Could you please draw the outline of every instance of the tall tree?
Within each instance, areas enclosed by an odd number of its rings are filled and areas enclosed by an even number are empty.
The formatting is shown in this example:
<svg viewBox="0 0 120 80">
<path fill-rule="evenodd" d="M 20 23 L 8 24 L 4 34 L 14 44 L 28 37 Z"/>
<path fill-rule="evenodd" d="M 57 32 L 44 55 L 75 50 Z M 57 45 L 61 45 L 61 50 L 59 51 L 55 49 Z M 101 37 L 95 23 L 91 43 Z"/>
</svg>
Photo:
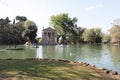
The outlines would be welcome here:
<svg viewBox="0 0 120 80">
<path fill-rule="evenodd" d="M 95 41 L 93 42 L 97 43 L 101 43 L 102 41 L 103 33 L 102 35 L 101 28 L 94 28 L 95 37 Z"/>
<path fill-rule="evenodd" d="M 111 39 L 109 34 L 104 34 L 103 37 L 102 41 L 105 43 L 110 43 Z"/>
<path fill-rule="evenodd" d="M 76 17 L 72 18 L 69 17 L 68 14 L 64 13 L 63 14 L 55 15 L 51 16 L 50 19 L 50 24 L 57 30 L 58 34 L 63 35 L 68 33 L 72 31 L 76 22 L 77 22 L 77 18 Z"/>
<path fill-rule="evenodd" d="M 24 25 L 25 29 L 22 35 L 23 37 L 27 37 L 28 40 L 32 43 L 34 43 L 35 39 L 36 35 L 37 36 L 36 32 L 37 34 L 37 26 L 36 25 L 33 21 L 27 20 L 24 22 Z"/>
<path fill-rule="evenodd" d="M 2 44 L 7 43 L 8 39 L 7 36 L 10 34 L 8 34 L 10 23 L 10 21 L 8 17 L 6 17 L 6 19 L 1 18 L 0 21 L 0 43 L 4 43 Z"/>
<path fill-rule="evenodd" d="M 95 36 L 94 29 L 86 29 L 83 34 L 82 37 L 85 42 L 89 42 L 93 43 L 95 39 Z"/>
<path fill-rule="evenodd" d="M 102 33 L 100 28 L 94 28 L 90 29 L 86 29 L 83 33 L 82 37 L 85 42 L 97 43 L 101 43 L 102 39 Z"/>
<path fill-rule="evenodd" d="M 32 44 L 36 36 L 37 28 L 36 24 L 34 22 L 27 20 L 27 18 L 23 16 L 18 16 L 17 15 L 16 20 L 18 20 L 16 23 L 14 19 L 13 24 L 9 22 L 11 21 L 9 19 L 7 16 L 6 19 L 1 18 L 0 21 L 0 43 L 7 44 L 15 44 L 22 43 L 26 41 L 25 37 L 27 37 L 29 38 L 27 39 L 31 41 Z M 24 37 L 22 37 L 23 35 Z"/>
<path fill-rule="evenodd" d="M 69 17 L 68 14 L 64 13 L 57 15 L 52 15 L 50 18 L 50 23 L 57 31 L 59 35 L 62 35 L 63 39 L 64 42 L 66 36 L 70 34 L 74 34 L 74 27 L 76 22 L 78 21 L 76 17 L 72 18 Z"/>
<path fill-rule="evenodd" d="M 74 32 L 71 36 L 70 34 L 69 40 L 70 42 L 77 43 L 83 42 L 82 35 L 85 29 L 85 28 L 80 27 L 76 26 L 78 25 L 76 24 L 73 30 Z"/>
<path fill-rule="evenodd" d="M 11 24 L 9 18 L 8 17 L 5 19 L 0 19 L 0 42 L 3 44 L 14 44 L 12 43 L 16 44 L 15 43 L 17 44 L 22 42 L 22 38 L 21 34 L 23 30 L 24 29 L 20 26 L 15 25 L 17 24 Z"/>
<path fill-rule="evenodd" d="M 112 42 L 120 43 L 120 19 L 117 19 L 113 21 L 112 27 L 109 31 L 111 39 L 111 43 Z"/>
<path fill-rule="evenodd" d="M 28 40 L 32 43 L 34 42 L 36 36 L 37 36 L 36 32 L 37 34 L 37 28 L 36 24 L 32 21 L 28 20 L 27 17 L 23 16 L 16 16 L 16 20 L 18 20 L 18 22 L 16 23 L 19 27 L 20 26 L 24 28 L 24 31 L 22 33 L 22 37 Z"/>
</svg>

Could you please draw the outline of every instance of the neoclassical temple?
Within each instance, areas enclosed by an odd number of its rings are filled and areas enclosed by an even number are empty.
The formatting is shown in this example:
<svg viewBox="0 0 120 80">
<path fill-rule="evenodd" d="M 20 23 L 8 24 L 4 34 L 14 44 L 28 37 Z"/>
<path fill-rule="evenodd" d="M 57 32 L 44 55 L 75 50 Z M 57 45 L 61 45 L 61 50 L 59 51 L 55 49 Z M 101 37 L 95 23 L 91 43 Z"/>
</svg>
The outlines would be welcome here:
<svg viewBox="0 0 120 80">
<path fill-rule="evenodd" d="M 42 43 L 40 44 L 45 45 L 56 45 L 57 43 L 57 34 L 56 30 L 50 27 L 43 29 L 42 32 Z"/>
</svg>

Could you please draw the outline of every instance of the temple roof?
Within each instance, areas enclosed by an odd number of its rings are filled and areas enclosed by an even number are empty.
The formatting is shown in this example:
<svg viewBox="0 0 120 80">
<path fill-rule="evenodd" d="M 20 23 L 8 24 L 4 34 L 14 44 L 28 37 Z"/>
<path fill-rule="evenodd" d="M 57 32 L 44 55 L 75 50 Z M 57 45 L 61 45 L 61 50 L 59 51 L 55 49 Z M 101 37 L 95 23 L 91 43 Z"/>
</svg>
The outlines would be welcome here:
<svg viewBox="0 0 120 80">
<path fill-rule="evenodd" d="M 44 32 L 56 32 L 56 30 L 50 27 L 43 29 Z"/>
</svg>

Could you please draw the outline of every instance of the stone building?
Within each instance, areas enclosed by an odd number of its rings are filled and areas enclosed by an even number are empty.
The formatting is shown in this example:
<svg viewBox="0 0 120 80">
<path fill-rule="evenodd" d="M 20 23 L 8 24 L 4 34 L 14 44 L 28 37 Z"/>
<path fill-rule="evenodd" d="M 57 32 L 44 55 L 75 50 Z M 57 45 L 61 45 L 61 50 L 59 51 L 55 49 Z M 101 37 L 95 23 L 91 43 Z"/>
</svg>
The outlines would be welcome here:
<svg viewBox="0 0 120 80">
<path fill-rule="evenodd" d="M 45 45 L 56 45 L 57 44 L 57 40 L 55 39 L 57 39 L 57 35 L 56 30 L 51 28 L 52 27 L 49 27 L 42 30 L 42 43 L 40 44 Z"/>
</svg>

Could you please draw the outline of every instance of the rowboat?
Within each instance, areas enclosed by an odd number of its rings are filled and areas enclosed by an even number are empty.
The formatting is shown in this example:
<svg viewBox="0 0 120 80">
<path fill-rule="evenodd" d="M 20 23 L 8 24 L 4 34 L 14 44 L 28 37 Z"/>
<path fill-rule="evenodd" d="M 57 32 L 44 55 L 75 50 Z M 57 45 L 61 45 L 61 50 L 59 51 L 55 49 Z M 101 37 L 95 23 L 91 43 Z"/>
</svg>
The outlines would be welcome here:
<svg viewBox="0 0 120 80">
<path fill-rule="evenodd" d="M 6 50 L 23 50 L 25 48 L 6 48 Z"/>
</svg>

